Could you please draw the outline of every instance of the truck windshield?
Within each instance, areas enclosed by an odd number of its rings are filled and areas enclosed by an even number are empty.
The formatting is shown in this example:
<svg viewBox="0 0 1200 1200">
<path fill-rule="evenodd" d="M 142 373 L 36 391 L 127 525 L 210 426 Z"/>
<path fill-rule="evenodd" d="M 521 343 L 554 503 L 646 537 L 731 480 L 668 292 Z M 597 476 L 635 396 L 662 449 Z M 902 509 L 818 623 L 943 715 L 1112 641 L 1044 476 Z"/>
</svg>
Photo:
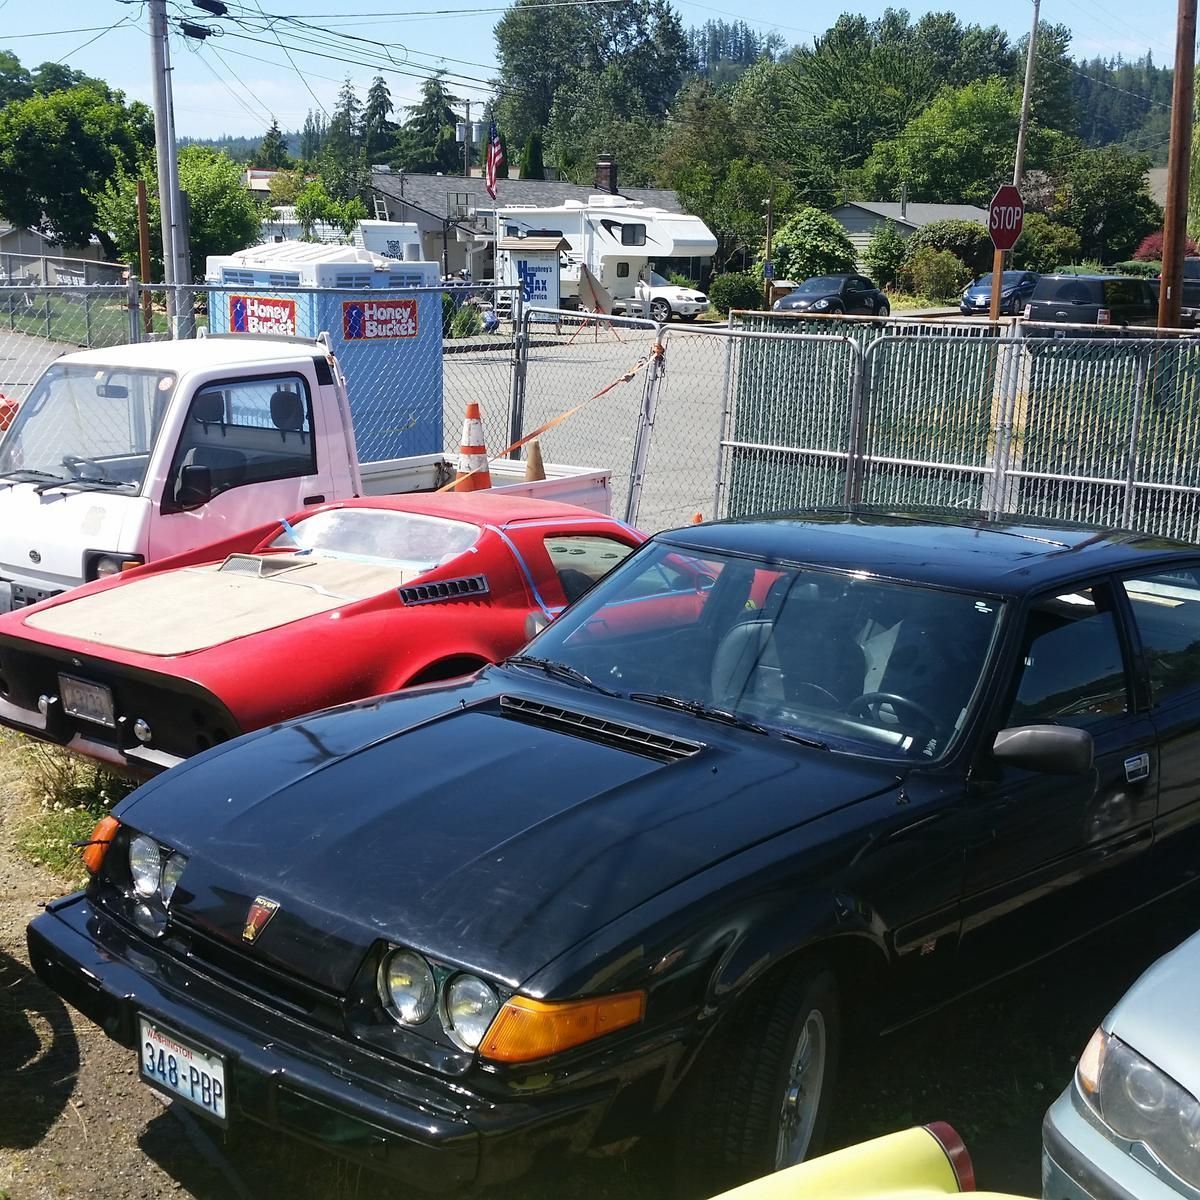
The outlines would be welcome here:
<svg viewBox="0 0 1200 1200">
<path fill-rule="evenodd" d="M 0 476 L 26 473 L 40 480 L 57 478 L 80 485 L 135 491 L 141 487 L 160 426 L 177 379 L 175 373 L 131 369 L 102 365 L 57 363 L 48 368 L 20 408 L 10 430 L 0 442 Z"/>
</svg>

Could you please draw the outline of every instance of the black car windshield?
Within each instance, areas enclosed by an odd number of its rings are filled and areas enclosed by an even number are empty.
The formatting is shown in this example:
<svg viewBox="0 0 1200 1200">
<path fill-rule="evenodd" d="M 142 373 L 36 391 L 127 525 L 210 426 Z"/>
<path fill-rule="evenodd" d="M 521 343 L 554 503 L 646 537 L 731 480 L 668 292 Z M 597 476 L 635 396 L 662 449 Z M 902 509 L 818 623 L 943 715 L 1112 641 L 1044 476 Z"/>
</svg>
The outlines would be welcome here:
<svg viewBox="0 0 1200 1200">
<path fill-rule="evenodd" d="M 648 705 L 682 700 L 704 716 L 752 722 L 770 733 L 823 743 L 830 749 L 903 760 L 931 761 L 944 757 L 963 728 L 984 674 L 1004 605 L 988 596 L 874 579 L 863 573 L 840 573 L 716 553 L 697 554 L 662 542 L 653 542 L 612 573 L 543 632 L 530 646 L 528 654 L 564 665 L 594 684 Z"/>
<path fill-rule="evenodd" d="M 840 291 L 843 281 L 843 277 L 833 276 L 823 276 L 808 279 L 801 283 L 795 290 L 797 294 L 806 295 L 835 293 Z"/>
<path fill-rule="evenodd" d="M 1024 271 L 1003 271 L 1002 276 L 1002 286 L 1019 284 L 1027 277 Z M 991 271 L 980 276 L 972 286 L 978 287 L 991 285 L 993 276 Z"/>
</svg>

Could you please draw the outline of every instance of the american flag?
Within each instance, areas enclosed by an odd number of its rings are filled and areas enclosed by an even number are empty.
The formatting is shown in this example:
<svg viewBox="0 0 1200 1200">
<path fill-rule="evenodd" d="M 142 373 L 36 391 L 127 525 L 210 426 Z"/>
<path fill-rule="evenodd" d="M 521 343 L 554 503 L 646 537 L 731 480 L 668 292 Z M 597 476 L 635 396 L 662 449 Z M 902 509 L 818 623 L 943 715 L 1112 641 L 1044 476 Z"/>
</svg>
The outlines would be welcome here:
<svg viewBox="0 0 1200 1200">
<path fill-rule="evenodd" d="M 490 197 L 495 201 L 497 194 L 497 180 L 498 170 L 505 160 L 504 154 L 495 120 L 490 122 L 489 139 L 487 149 L 485 173 L 485 184 Z"/>
</svg>

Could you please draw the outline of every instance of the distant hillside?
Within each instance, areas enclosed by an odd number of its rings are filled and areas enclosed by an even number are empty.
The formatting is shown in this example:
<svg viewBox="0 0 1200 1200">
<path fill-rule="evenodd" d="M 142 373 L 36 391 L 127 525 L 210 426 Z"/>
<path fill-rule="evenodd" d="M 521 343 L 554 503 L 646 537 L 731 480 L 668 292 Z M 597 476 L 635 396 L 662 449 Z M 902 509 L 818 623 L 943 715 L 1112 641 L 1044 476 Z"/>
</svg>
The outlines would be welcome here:
<svg viewBox="0 0 1200 1200">
<path fill-rule="evenodd" d="M 226 152 L 231 158 L 238 162 L 249 162 L 254 156 L 262 139 L 261 136 L 244 136 L 223 135 L 213 138 L 180 137 L 178 141 L 180 146 L 189 145 L 199 145 Z M 301 133 L 297 131 L 284 131 L 283 135 L 289 155 L 295 157 L 299 151 Z"/>
</svg>

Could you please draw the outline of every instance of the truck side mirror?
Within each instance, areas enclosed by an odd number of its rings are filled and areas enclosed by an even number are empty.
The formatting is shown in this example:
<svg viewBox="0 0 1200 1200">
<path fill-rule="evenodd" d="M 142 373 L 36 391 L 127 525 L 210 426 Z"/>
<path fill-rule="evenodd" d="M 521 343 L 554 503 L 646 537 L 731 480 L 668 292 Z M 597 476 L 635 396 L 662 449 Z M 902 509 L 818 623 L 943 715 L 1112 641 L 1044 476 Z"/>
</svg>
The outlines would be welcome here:
<svg viewBox="0 0 1200 1200">
<path fill-rule="evenodd" d="M 209 501 L 213 494 L 211 469 L 207 466 L 191 464 L 182 467 L 176 492 L 176 502 L 182 510 L 198 508 Z"/>
<path fill-rule="evenodd" d="M 998 761 L 1024 769 L 1050 775 L 1063 776 L 1087 775 L 1092 769 L 1094 748 L 1091 733 L 1071 727 L 1051 725 L 1031 725 L 1003 729 L 997 733 L 993 745 L 993 757 Z"/>
</svg>

